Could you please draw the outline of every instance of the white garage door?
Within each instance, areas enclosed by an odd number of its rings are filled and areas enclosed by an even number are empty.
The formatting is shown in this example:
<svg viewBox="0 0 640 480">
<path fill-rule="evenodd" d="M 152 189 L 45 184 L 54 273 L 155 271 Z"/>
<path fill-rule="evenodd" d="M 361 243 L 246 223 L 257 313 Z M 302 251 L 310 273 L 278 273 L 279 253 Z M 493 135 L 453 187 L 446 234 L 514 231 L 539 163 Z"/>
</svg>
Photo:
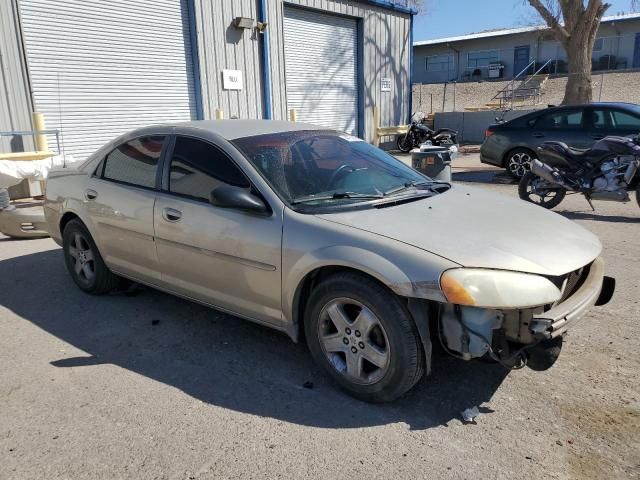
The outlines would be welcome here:
<svg viewBox="0 0 640 480">
<path fill-rule="evenodd" d="M 190 37 L 186 0 L 105 0 L 98 2 L 82 0 L 19 0 L 27 58 L 36 110 L 45 113 L 47 128 L 61 128 L 65 153 L 81 159 L 109 140 L 133 128 L 161 122 L 188 121 L 196 117 Z"/>
<path fill-rule="evenodd" d="M 358 101 L 357 62 L 358 40 L 356 20 L 339 16 L 322 14 L 306 10 L 286 7 L 284 17 L 284 41 L 287 105 L 289 109 L 297 109 L 298 121 L 310 122 L 356 135 L 358 131 Z"/>
</svg>

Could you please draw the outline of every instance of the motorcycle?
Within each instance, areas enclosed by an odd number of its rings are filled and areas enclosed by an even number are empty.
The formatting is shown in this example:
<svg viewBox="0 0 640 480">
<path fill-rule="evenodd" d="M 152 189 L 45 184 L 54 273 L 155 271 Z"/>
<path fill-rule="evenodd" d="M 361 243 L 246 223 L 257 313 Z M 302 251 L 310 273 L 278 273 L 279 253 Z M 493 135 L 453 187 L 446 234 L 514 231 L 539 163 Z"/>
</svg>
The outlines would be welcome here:
<svg viewBox="0 0 640 480">
<path fill-rule="evenodd" d="M 635 188 L 637 202 L 640 206 L 640 149 L 640 135 L 633 138 L 613 136 L 606 137 L 598 141 L 589 149 L 583 150 L 570 147 L 563 142 L 549 141 L 538 147 L 538 159 L 532 160 L 531 170 L 522 177 L 519 184 L 519 195 L 522 199 L 550 209 L 560 204 L 567 193 L 582 193 L 593 210 L 592 200 L 601 200 L 621 202 L 630 202 L 629 192 Z"/>
<path fill-rule="evenodd" d="M 457 143 L 457 131 L 446 128 L 442 128 L 434 131 L 425 124 L 426 117 L 422 112 L 418 112 L 412 116 L 410 125 L 406 134 L 398 135 L 396 139 L 396 145 L 399 150 L 406 153 L 426 142 L 431 142 L 432 145 L 437 146 L 453 145 Z"/>
</svg>

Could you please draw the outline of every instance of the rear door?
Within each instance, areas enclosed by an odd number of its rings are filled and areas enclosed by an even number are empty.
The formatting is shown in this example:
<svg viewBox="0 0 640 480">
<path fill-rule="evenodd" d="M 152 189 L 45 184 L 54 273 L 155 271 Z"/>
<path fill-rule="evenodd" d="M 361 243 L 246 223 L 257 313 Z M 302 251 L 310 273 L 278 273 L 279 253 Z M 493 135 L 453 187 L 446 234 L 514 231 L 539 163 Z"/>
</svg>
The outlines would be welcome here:
<svg viewBox="0 0 640 480">
<path fill-rule="evenodd" d="M 158 196 L 154 213 L 157 249 L 163 287 L 177 293 L 227 310 L 240 315 L 275 325 L 281 325 L 281 253 L 282 219 L 274 214 L 267 216 L 253 214 L 229 208 L 222 208 L 209 204 L 212 189 L 227 185 L 251 188 L 246 176 L 224 150 L 213 144 L 194 137 L 177 136 L 172 152 L 167 158 L 162 192 Z"/>
<path fill-rule="evenodd" d="M 572 108 L 568 109 L 554 110 L 542 114 L 529 122 L 531 129 L 531 135 L 530 139 L 532 146 L 536 147 L 547 141 L 559 141 L 567 143 L 570 146 L 580 148 L 588 148 L 591 143 L 586 133 L 583 129 L 583 109 L 579 108 Z"/>
<path fill-rule="evenodd" d="M 158 166 L 166 136 L 162 135 L 146 135 L 123 143 L 107 154 L 88 183 L 88 189 L 84 192 L 87 209 L 97 229 L 96 239 L 102 255 L 108 266 L 117 272 L 150 283 L 157 283 L 159 277 L 154 235 L 153 215 L 158 181 Z"/>
</svg>

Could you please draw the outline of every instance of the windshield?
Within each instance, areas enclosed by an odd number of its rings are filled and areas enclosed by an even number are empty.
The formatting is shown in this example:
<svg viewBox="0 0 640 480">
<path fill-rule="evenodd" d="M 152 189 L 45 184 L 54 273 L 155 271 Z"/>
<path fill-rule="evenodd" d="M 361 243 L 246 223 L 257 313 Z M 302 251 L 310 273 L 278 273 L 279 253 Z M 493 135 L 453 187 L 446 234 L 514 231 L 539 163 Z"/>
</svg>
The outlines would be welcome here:
<svg viewBox="0 0 640 480">
<path fill-rule="evenodd" d="M 392 195 L 431 181 L 429 179 L 383 151 L 355 137 L 331 131 L 292 131 L 236 139 L 232 143 L 245 154 L 255 167 L 262 174 L 281 197 L 294 204 L 303 202 L 313 204 L 356 202 Z"/>
</svg>

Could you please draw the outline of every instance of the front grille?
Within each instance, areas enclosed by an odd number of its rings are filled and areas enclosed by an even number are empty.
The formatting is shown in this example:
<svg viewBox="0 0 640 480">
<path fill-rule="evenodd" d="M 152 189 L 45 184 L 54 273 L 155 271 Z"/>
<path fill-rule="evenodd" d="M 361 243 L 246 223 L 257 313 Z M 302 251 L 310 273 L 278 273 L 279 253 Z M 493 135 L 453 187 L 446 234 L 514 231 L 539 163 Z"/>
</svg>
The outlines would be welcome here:
<svg viewBox="0 0 640 480">
<path fill-rule="evenodd" d="M 563 286 L 561 298 L 555 303 L 558 304 L 564 302 L 580 288 L 588 276 L 591 264 L 561 277 L 557 277 L 562 282 L 558 286 L 562 288 L 562 284 Z"/>
</svg>

